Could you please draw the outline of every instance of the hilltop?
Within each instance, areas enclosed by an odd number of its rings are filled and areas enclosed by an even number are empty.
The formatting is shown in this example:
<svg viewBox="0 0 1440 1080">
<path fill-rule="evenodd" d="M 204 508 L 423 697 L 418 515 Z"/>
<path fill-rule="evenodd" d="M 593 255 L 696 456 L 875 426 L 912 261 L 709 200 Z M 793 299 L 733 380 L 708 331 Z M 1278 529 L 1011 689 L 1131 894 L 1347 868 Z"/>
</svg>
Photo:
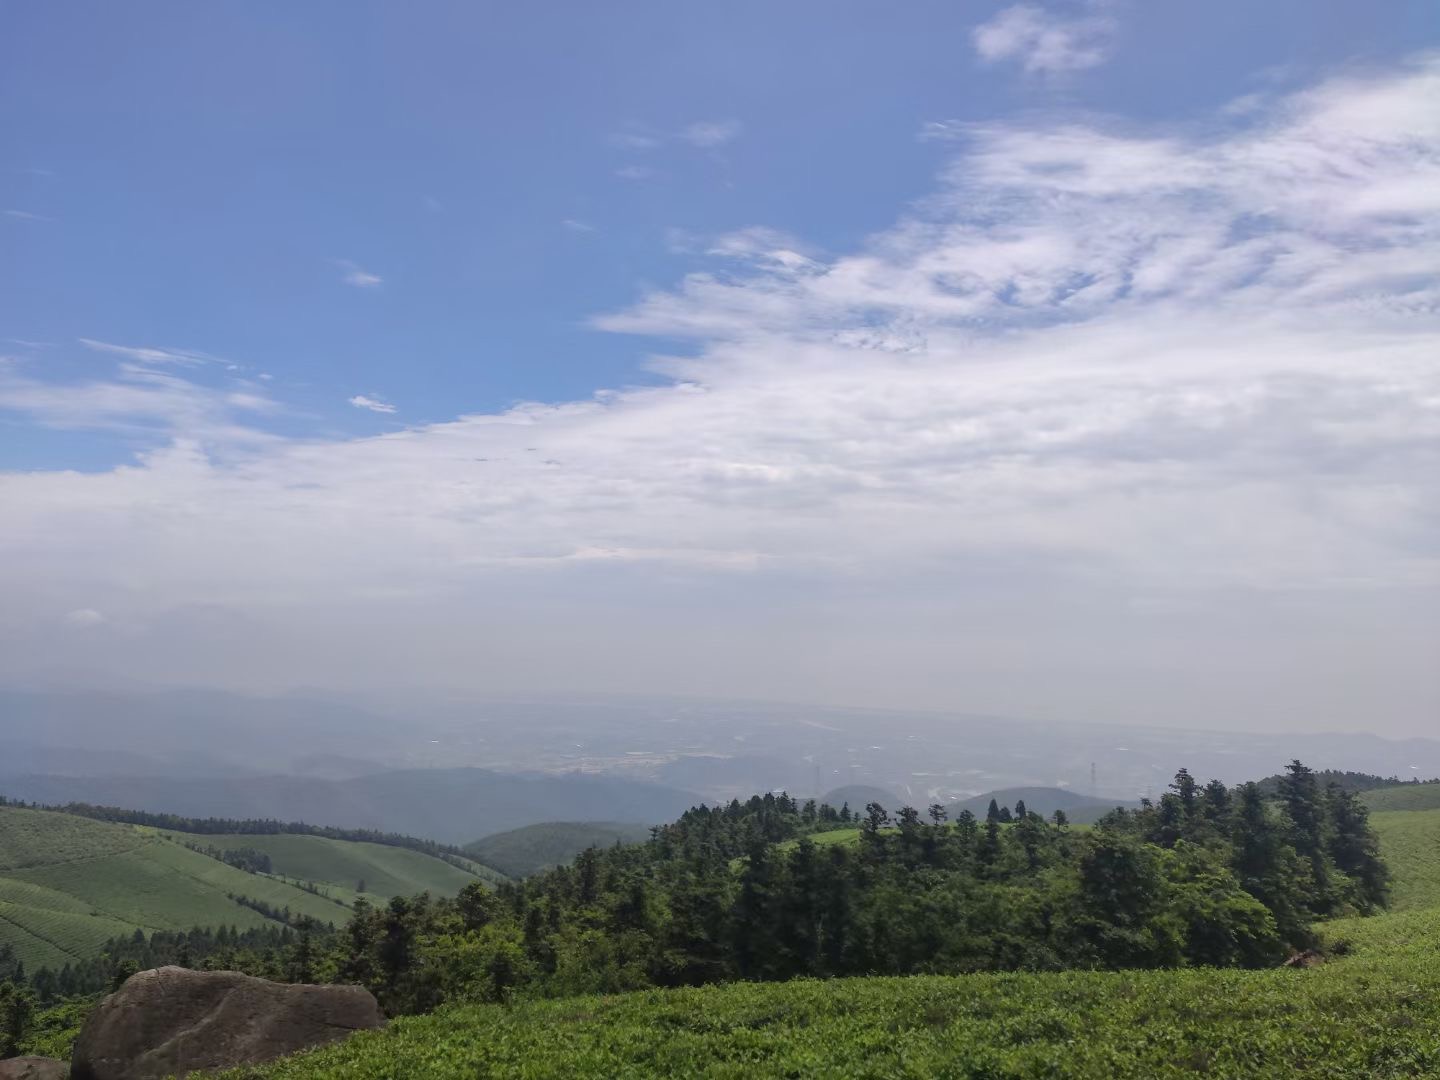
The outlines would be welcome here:
<svg viewBox="0 0 1440 1080">
<path fill-rule="evenodd" d="M 566 864 L 586 849 L 612 846 L 616 843 L 635 843 L 647 839 L 651 831 L 649 826 L 609 822 L 548 822 L 523 827 L 485 837 L 466 846 L 466 850 L 483 863 L 512 878 L 520 878 L 554 866 Z"/>
</svg>

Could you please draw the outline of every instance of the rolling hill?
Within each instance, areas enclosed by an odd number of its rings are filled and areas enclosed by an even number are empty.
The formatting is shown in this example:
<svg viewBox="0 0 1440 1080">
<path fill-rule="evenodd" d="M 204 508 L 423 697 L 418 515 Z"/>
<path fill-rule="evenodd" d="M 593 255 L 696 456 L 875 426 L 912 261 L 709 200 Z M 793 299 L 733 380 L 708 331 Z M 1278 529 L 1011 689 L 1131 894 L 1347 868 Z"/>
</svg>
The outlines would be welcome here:
<svg viewBox="0 0 1440 1080">
<path fill-rule="evenodd" d="M 478 877 L 496 884 L 506 876 L 479 861 L 466 863 L 464 869 L 422 852 L 391 845 L 295 834 L 196 834 L 165 830 L 164 834 L 182 844 L 223 849 L 251 849 L 270 856 L 272 875 L 329 886 L 332 896 L 337 889 L 352 895 L 359 892 L 383 898 L 426 891 L 440 895 L 453 895 Z"/>
<path fill-rule="evenodd" d="M 374 829 L 460 845 L 497 832 L 549 821 L 620 821 L 647 824 L 671 820 L 702 800 L 689 792 L 645 782 L 584 774 L 510 774 L 475 768 L 398 770 L 352 779 L 332 780 L 281 775 L 244 778 L 171 778 L 32 776 L 0 776 L 0 794 L 50 805 L 83 802 L 199 818 L 274 819 L 348 828 Z"/>
<path fill-rule="evenodd" d="M 1090 971 L 805 980 L 782 983 L 746 983 L 490 1006 L 456 1006 L 430 1015 L 396 1020 L 383 1032 L 362 1033 L 341 1044 L 263 1067 L 224 1074 L 232 1080 L 373 1080 L 407 1074 L 442 1080 L 481 1075 L 751 1077 L 1052 1077 L 1067 1080 L 1149 1080 L 1205 1075 L 1236 1078 L 1262 1076 L 1343 1080 L 1432 1076 L 1440 1072 L 1440 927 L 1440 811 L 1376 814 L 1373 819 L 1395 875 L 1396 912 L 1328 923 L 1325 937 L 1348 942 L 1346 952 L 1315 968 Z"/>
<path fill-rule="evenodd" d="M 188 929 L 195 926 L 258 927 L 275 923 L 243 900 L 340 926 L 347 920 L 355 886 L 363 877 L 367 892 L 377 899 L 423 891 L 454 893 L 477 877 L 440 859 L 408 849 L 309 836 L 193 835 L 107 822 L 51 811 L 0 805 L 0 944 L 10 944 L 29 970 L 57 967 L 95 954 L 108 939 L 141 931 Z M 265 850 L 272 858 L 275 874 L 251 874 L 192 848 L 229 846 Z M 320 894 L 300 886 L 306 881 L 317 883 Z M 490 881 L 499 876 L 477 867 Z"/>
<path fill-rule="evenodd" d="M 988 792 L 949 806 L 952 819 L 961 809 L 967 809 L 983 820 L 987 812 L 989 803 L 993 798 L 998 805 L 1012 807 L 1023 799 L 1028 810 L 1049 818 L 1056 810 L 1062 810 L 1073 823 L 1092 823 L 1119 805 L 1134 806 L 1124 800 L 1099 798 L 1066 789 L 1050 787 L 1015 787 Z"/>
<path fill-rule="evenodd" d="M 140 930 L 183 929 L 198 925 L 263 926 L 267 918 L 235 898 L 244 897 L 328 923 L 342 924 L 347 916 L 344 905 L 279 880 L 243 871 L 144 830 L 45 811 L 0 806 L 0 940 L 9 943 L 29 969 L 56 967 L 93 954 L 108 938 Z"/>
<path fill-rule="evenodd" d="M 567 863 L 587 848 L 644 841 L 650 834 L 649 826 L 606 822 L 550 822 L 527 826 L 485 837 L 465 846 L 481 862 L 511 877 L 520 878 L 550 867 Z"/>
</svg>

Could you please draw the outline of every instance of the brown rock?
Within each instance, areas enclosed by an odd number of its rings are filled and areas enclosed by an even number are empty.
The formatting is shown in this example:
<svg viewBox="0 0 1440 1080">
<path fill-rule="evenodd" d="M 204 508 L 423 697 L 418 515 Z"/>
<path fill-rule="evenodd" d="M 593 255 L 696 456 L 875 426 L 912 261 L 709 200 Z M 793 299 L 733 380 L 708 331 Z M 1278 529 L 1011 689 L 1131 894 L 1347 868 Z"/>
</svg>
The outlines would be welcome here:
<svg viewBox="0 0 1440 1080">
<path fill-rule="evenodd" d="M 386 1022 L 372 994 L 360 987 L 280 984 L 234 972 L 199 972 L 177 967 L 166 967 L 137 973 L 105 999 L 85 1023 L 73 1047 L 71 1080 L 139 1080 L 186 1075 L 190 1071 L 264 1062 L 309 1047 L 337 1041 L 356 1031 L 381 1027 Z"/>
<path fill-rule="evenodd" d="M 52 1058 L 33 1056 L 25 1056 L 0 1060 L 0 1080 L 64 1080 L 68 1075 L 68 1065 L 64 1062 Z"/>
</svg>

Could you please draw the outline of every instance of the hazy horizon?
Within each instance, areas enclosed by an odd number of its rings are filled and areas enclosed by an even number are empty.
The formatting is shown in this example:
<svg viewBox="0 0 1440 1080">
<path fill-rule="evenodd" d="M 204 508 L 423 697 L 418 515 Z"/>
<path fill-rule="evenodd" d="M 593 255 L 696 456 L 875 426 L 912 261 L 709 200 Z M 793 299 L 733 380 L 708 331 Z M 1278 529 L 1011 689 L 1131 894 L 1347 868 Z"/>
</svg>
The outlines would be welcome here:
<svg viewBox="0 0 1440 1080">
<path fill-rule="evenodd" d="M 723 18 L 646 3 L 609 15 L 428 6 L 414 16 L 327 4 L 261 16 L 240 6 L 12 10 L 0 58 L 0 685 L 46 680 L 349 695 L 676 695 L 1241 732 L 1350 732 L 1434 738 L 1440 718 L 1440 31 L 1419 3 L 1278 5 L 1264 14 L 1237 0 L 1190 12 L 1092 0 L 1086 3 L 933 5 L 883 13 L 863 5 L 739 5 Z"/>
</svg>

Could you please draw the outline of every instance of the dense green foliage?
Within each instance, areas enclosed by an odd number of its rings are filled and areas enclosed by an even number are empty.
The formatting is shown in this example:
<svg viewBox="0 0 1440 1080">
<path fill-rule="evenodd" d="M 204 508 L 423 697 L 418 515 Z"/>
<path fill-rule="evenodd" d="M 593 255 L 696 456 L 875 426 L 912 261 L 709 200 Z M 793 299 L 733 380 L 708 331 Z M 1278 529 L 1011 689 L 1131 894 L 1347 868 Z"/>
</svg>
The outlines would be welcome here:
<svg viewBox="0 0 1440 1080">
<path fill-rule="evenodd" d="M 1440 1074 L 1440 907 L 1335 923 L 1327 934 L 1348 940 L 1346 954 L 1316 968 L 988 974 L 753 983 L 496 1005 L 464 1005 L 396 1021 L 384 1032 L 360 1034 L 341 1044 L 269 1066 L 224 1074 L 228 1080 L 366 1080 L 406 1076 L 436 1080 L 488 1077 L 674 1077 L 743 1080 L 764 1077 L 831 1078 L 975 1078 L 979 1080 L 1178 1080 L 1202 1075 L 1227 1080 L 1280 1077 L 1302 1080 L 1387 1080 Z"/>
<path fill-rule="evenodd" d="M 637 843 L 649 837 L 652 829 L 643 825 L 595 822 L 547 822 L 490 835 L 466 845 L 465 850 L 483 863 L 512 878 L 521 878 L 571 861 L 583 851 L 592 847 L 603 848 L 619 843 Z"/>
<path fill-rule="evenodd" d="M 643 845 L 584 851 L 574 862 L 489 893 L 469 888 L 455 901 L 397 898 L 381 909 L 362 904 L 341 938 L 340 978 L 371 987 L 391 1014 L 424 1012 L 450 1000 L 504 1000 L 517 993 L 559 996 L 739 980 L 984 971 L 1271 965 L 1314 942 L 1314 920 L 1376 909 L 1385 902 L 1386 876 L 1362 805 L 1340 787 L 1326 789 L 1297 761 L 1273 803 L 1250 784 L 1232 793 L 1216 781 L 1202 788 L 1182 770 L 1162 800 L 1137 811 L 1116 810 L 1092 829 L 1075 830 L 1017 807 L 994 808 L 983 824 L 966 811 L 951 825 L 943 807 L 901 810 L 894 823 L 878 804 L 869 805 L 853 846 L 840 812 L 774 795 L 688 812 Z"/>
<path fill-rule="evenodd" d="M 1377 789 L 1394 786 L 1415 781 L 1403 781 L 1397 776 L 1386 777 L 1376 774 L 1346 770 L 1327 769 L 1314 771 L 1317 781 L 1324 786 L 1336 785 L 1348 792 L 1357 794 Z M 1272 797 L 1278 794 L 1287 775 L 1281 772 L 1256 781 L 1261 793 L 1267 797 Z"/>
</svg>

